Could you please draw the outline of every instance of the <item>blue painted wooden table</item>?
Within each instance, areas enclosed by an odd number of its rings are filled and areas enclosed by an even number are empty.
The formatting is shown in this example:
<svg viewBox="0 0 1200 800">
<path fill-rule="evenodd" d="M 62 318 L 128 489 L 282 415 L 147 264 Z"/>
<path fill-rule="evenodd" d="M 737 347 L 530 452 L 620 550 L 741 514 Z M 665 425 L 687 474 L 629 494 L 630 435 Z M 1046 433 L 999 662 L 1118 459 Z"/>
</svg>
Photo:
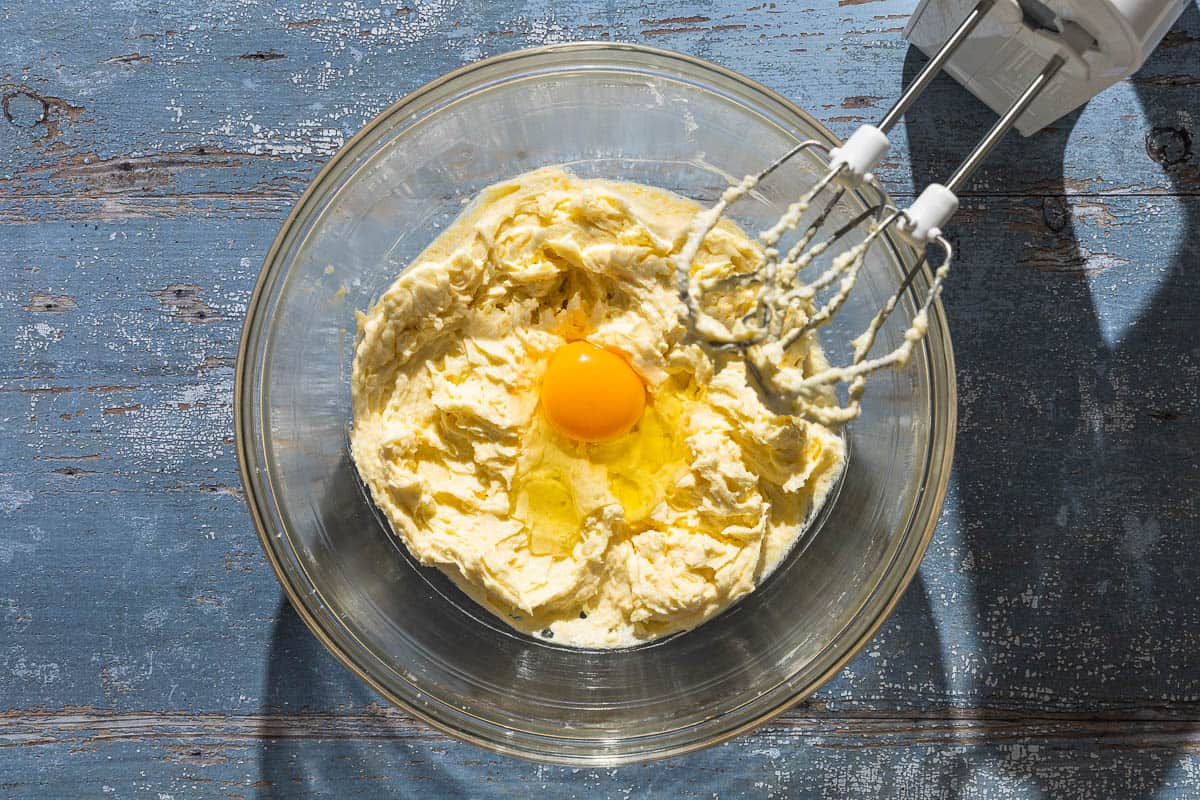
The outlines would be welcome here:
<svg viewBox="0 0 1200 800">
<path fill-rule="evenodd" d="M 233 447 L 231 409 L 237 335 L 258 265 L 291 203 L 322 162 L 367 120 L 404 93 L 462 63 L 528 45 L 575 39 L 633 40 L 686 51 L 744 72 L 797 101 L 841 134 L 879 115 L 923 61 L 899 36 L 913 0 L 782 1 L 654 0 L 633 7 L 597 0 L 490 4 L 434 0 L 147 3 L 116 0 L 70 5 L 18 0 L 0 7 L 0 420 L 0 796 L 62 798 L 565 796 L 1020 798 L 1179 798 L 1200 796 L 1200 41 L 1200 12 L 1193 6 L 1142 71 L 1032 140 L 1009 139 L 974 182 L 954 229 L 964 256 L 945 298 L 960 367 L 960 426 L 952 494 L 919 578 L 873 643 L 818 695 L 756 733 L 687 758 L 619 770 L 574 770 L 531 765 L 453 742 L 384 705 L 316 644 L 286 603 L 262 556 L 242 498 Z M 897 196 L 944 175 L 992 118 L 954 83 L 941 79 L 902 128 L 883 178 Z"/>
</svg>

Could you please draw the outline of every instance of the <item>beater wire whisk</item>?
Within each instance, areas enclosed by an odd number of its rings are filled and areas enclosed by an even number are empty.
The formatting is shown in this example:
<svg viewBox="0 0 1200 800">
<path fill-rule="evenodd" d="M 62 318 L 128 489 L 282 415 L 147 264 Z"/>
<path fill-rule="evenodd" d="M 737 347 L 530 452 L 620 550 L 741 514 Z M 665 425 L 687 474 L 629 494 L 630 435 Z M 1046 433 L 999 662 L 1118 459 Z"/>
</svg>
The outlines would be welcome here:
<svg viewBox="0 0 1200 800">
<path fill-rule="evenodd" d="M 795 401 L 798 410 L 824 423 L 844 422 L 856 416 L 867 376 L 881 369 L 906 363 L 927 330 L 929 310 L 938 299 L 953 262 L 953 249 L 941 229 L 958 209 L 957 192 L 1067 62 L 1062 55 L 1053 55 L 944 184 L 929 184 L 906 210 L 895 206 L 872 173 L 890 147 L 887 134 L 994 6 L 997 0 L 980 0 L 876 126 L 863 125 L 841 147 L 831 148 L 816 139 L 800 142 L 757 173 L 727 188 L 715 204 L 692 220 L 685 242 L 675 259 L 678 286 L 697 336 L 712 348 L 743 351 L 752 372 L 768 392 Z M 751 272 L 714 276 L 692 267 L 705 236 L 718 224 L 726 209 L 790 160 L 807 151 L 829 163 L 821 178 L 785 210 L 776 223 L 758 235 L 764 250 L 761 264 Z M 831 321 L 851 293 L 872 244 L 893 227 L 920 255 L 902 278 L 899 286 L 854 340 L 851 363 L 805 375 L 800 367 L 787 365 L 787 352 L 808 334 Z M 867 358 L 879 332 L 919 272 L 930 263 L 929 249 L 936 245 L 942 256 L 902 343 L 885 355 Z M 817 236 L 847 192 L 866 184 L 882 199 L 823 238 Z M 750 286 L 749 312 L 727 324 L 705 310 L 704 296 Z M 827 269 L 805 284 L 798 276 L 824 254 L 859 229 L 865 229 L 859 241 L 833 257 Z M 823 204 L 793 245 L 782 255 L 778 245 L 785 234 L 796 229 L 819 196 Z M 842 407 L 815 402 L 832 384 L 848 384 L 848 402 Z M 1087 43 L 1064 34 L 1066 45 L 1086 50 Z M 833 289 L 831 296 L 814 308 L 819 294 Z"/>
</svg>

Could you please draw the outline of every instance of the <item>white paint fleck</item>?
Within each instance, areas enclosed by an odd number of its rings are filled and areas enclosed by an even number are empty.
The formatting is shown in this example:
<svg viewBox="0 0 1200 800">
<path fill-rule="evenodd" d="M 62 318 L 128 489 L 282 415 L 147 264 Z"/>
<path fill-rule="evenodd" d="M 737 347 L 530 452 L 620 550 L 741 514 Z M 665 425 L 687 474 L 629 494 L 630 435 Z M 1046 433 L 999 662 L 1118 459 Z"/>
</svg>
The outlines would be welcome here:
<svg viewBox="0 0 1200 800">
<path fill-rule="evenodd" d="M 233 375 L 222 371 L 210 375 L 207 382 L 181 388 L 176 396 L 154 403 L 148 403 L 135 415 L 129 415 L 121 420 L 121 436 L 117 445 L 117 453 L 121 456 L 158 465 L 164 471 L 228 456 L 230 447 L 222 441 L 233 426 L 232 412 L 234 384 Z"/>
<path fill-rule="evenodd" d="M 46 352 L 51 343 L 62 340 L 65 334 L 63 330 L 50 325 L 44 322 L 38 322 L 32 325 L 24 325 L 18 328 L 14 336 L 14 341 L 20 354 L 31 356 Z"/>
<path fill-rule="evenodd" d="M 15 663 L 6 662 L 7 670 L 13 677 L 27 683 L 35 683 L 46 686 L 56 683 L 61 677 L 62 672 L 58 663 L 48 662 L 37 662 L 29 660 L 22 656 L 16 659 Z"/>
<path fill-rule="evenodd" d="M 13 513 L 19 510 L 26 504 L 33 500 L 34 496 L 32 492 L 24 489 L 19 489 L 6 482 L 0 485 L 0 512 L 7 514 Z"/>
<path fill-rule="evenodd" d="M 163 607 L 154 607 L 143 614 L 142 620 L 149 629 L 158 629 L 162 627 L 169 618 L 169 610 Z"/>
</svg>

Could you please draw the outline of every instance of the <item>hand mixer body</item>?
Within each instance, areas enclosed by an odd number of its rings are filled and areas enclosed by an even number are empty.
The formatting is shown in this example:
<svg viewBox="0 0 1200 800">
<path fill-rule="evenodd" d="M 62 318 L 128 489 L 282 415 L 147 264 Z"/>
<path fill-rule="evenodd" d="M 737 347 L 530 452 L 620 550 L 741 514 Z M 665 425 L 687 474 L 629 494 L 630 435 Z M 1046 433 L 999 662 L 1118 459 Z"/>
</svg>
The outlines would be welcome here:
<svg viewBox="0 0 1200 800">
<path fill-rule="evenodd" d="M 998 0 L 988 16 L 948 61 L 943 69 L 999 114 L 1009 107 L 1052 57 L 1059 56 L 1065 61 L 1055 81 L 1043 90 L 1015 124 L 1020 133 L 1030 136 L 1138 69 L 1191 0 Z M 978 0 L 921 0 L 905 30 L 906 39 L 930 56 L 943 46 L 955 27 L 976 5 Z"/>
<path fill-rule="evenodd" d="M 728 188 L 717 203 L 692 221 L 685 245 L 674 259 L 680 290 L 698 335 L 712 347 L 743 350 L 752 373 L 767 392 L 799 401 L 799 408 L 824 423 L 846 422 L 856 417 L 868 375 L 906 362 L 925 333 L 929 314 L 949 274 L 954 252 L 941 230 L 958 208 L 957 193 L 1012 127 L 1032 134 L 1137 69 L 1191 0 L 922 0 L 905 34 L 931 58 L 876 126 L 863 125 L 839 147 L 829 148 L 814 139 L 800 143 L 759 172 Z M 891 146 L 887 134 L 943 68 L 999 113 L 999 118 L 945 183 L 929 184 L 906 210 L 894 207 L 872 172 Z M 715 279 L 691 268 L 699 247 L 729 205 L 745 195 L 788 160 L 804 150 L 827 157 L 829 170 L 791 205 L 776 224 L 759 236 L 765 248 L 762 266 L 743 274 Z M 888 229 L 906 238 L 920 256 L 892 295 L 855 340 L 852 362 L 845 367 L 827 367 L 810 374 L 782 358 L 793 344 L 831 320 L 852 290 L 869 248 Z M 930 245 L 941 249 L 942 256 L 902 343 L 884 356 L 869 357 L 878 333 L 929 256 Z M 870 184 L 882 201 L 826 237 L 817 237 L 844 191 Z M 751 289 L 751 311 L 733 322 L 719 320 L 704 311 L 703 294 L 728 289 L 736 282 Z M 831 407 L 806 403 L 834 383 L 848 386 L 845 405 Z M 826 252 L 832 255 L 832 264 L 808 281 L 799 277 Z M 781 237 L 805 220 L 810 220 L 792 247 L 781 247 Z"/>
</svg>

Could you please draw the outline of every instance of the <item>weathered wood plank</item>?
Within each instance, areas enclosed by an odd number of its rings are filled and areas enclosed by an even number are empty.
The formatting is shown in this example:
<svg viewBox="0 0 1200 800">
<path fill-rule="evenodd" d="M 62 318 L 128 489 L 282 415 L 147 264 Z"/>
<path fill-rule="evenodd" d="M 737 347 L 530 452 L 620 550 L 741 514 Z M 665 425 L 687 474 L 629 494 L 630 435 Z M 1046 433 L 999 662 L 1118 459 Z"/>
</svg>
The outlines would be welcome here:
<svg viewBox="0 0 1200 800">
<path fill-rule="evenodd" d="M 553 796 L 584 798 L 629 796 L 826 798 L 901 796 L 918 800 L 940 798 L 1126 797 L 1184 790 L 1199 765 L 1195 730 L 1176 725 L 1048 720 L 996 720 L 992 727 L 967 719 L 909 718 L 889 720 L 795 717 L 718 748 L 659 764 L 615 769 L 566 769 L 522 764 L 438 737 L 382 708 L 355 715 L 199 716 L 103 715 L 81 711 L 28 717 L 23 741 L 11 736 L 4 753 L 10 758 L 37 760 L 40 783 L 5 782 L 8 797 L 33 797 L 44 791 L 80 791 L 126 798 L 163 793 L 186 797 L 332 797 L 352 789 L 375 796 L 518 797 L 536 791 Z M 65 780 L 65 774 L 82 776 L 80 781 Z"/>
<path fill-rule="evenodd" d="M 121 7 L 86 12 L 113 16 L 118 37 L 69 14 L 66 20 L 16 14 L 0 60 L 0 81 L 12 120 L 0 130 L 0 196 L 40 201 L 72 198 L 103 214 L 135 213 L 144 197 L 185 198 L 177 213 L 199 210 L 195 202 L 294 197 L 321 163 L 367 120 L 405 92 L 460 64 L 525 45 L 604 37 L 672 47 L 715 59 L 777 89 L 842 134 L 879 116 L 923 61 L 898 36 L 909 2 L 890 0 L 852 11 L 717 3 L 652 3 L 624 10 L 582 5 L 566 9 L 546 3 L 465 5 L 454 3 L 417 4 L 398 13 L 393 4 L 304 3 L 301 20 L 287 7 L 267 14 L 260 7 L 235 5 L 206 16 L 181 7 L 135 17 Z M 1115 88 L 1032 143 L 1015 137 L 1002 147 L 971 188 L 978 192 L 1170 192 L 1159 162 L 1180 157 L 1179 135 L 1191 140 L 1200 87 L 1190 76 L 1200 55 L 1200 14 L 1192 14 L 1134 81 Z M 896 133 L 896 154 L 881 173 L 898 193 L 912 189 L 909 153 L 949 136 L 951 146 L 930 165 L 932 174 L 945 175 L 992 119 L 990 113 L 949 80 L 941 80 Z M 48 32 L 56 37 L 56 53 L 44 52 Z M 1149 113 L 1158 134 L 1149 133 L 1142 114 Z M 1194 170 L 1186 191 L 1198 191 Z"/>
</svg>

